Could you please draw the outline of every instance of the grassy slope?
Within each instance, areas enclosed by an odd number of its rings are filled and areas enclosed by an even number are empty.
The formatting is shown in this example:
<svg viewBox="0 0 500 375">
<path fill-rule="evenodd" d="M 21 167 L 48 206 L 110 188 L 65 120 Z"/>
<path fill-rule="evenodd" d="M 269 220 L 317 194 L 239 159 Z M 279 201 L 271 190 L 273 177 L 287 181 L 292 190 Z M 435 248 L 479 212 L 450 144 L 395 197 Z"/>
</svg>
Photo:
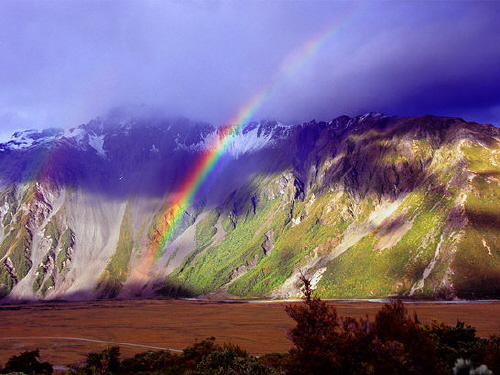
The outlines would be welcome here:
<svg viewBox="0 0 500 375">
<path fill-rule="evenodd" d="M 404 184 L 404 173 L 415 173 L 416 167 L 423 159 L 429 163 L 416 188 L 411 190 L 393 218 L 398 216 L 412 227 L 390 248 L 374 250 L 384 233 L 380 228 L 376 228 L 340 256 L 329 263 L 317 289 L 320 296 L 329 297 L 385 296 L 395 294 L 407 294 L 414 286 L 416 295 L 434 296 L 445 292 L 447 279 L 451 269 L 452 281 L 460 295 L 475 290 L 484 290 L 491 294 L 499 290 L 500 259 L 498 243 L 500 183 L 491 179 L 500 177 L 500 171 L 491 171 L 491 162 L 486 162 L 492 153 L 482 148 L 472 150 L 476 155 L 469 168 L 480 173 L 473 181 L 474 194 L 470 195 L 466 203 L 466 212 L 473 225 L 463 228 L 452 221 L 459 197 L 468 182 L 461 172 L 461 159 L 456 156 L 457 144 L 438 145 L 433 137 L 417 136 L 410 143 L 411 153 L 399 139 L 391 140 L 375 134 L 378 138 L 376 142 L 362 136 L 354 137 L 352 142 L 364 142 L 365 146 L 379 158 L 374 165 L 383 167 L 383 172 L 371 171 L 373 182 L 381 184 L 379 191 L 388 191 L 384 183 Z M 287 279 L 295 268 L 302 266 L 305 256 L 326 255 L 338 244 L 349 224 L 366 220 L 379 198 L 367 189 L 361 200 L 346 193 L 338 194 L 319 184 L 312 184 L 304 200 L 287 201 L 284 197 L 266 201 L 265 194 L 276 182 L 276 176 L 257 179 L 248 192 L 248 187 L 237 193 L 225 206 L 219 208 L 228 233 L 220 245 L 206 248 L 215 230 L 208 222 L 199 224 L 197 234 L 199 247 L 173 275 L 197 294 L 215 290 L 228 283 L 230 293 L 244 297 L 265 296 Z M 273 228 L 275 249 L 267 256 L 263 255 L 261 247 L 266 238 L 262 234 Z M 235 214 L 229 208 L 247 204 L 250 197 L 257 197 L 259 202 L 254 213 L 247 209 Z M 247 266 L 248 271 L 234 281 L 233 271 L 240 266 Z M 325 158 L 322 164 L 333 170 L 332 161 Z M 365 178 L 364 184 L 372 181 L 361 174 L 358 181 Z M 302 221 L 296 225 L 292 223 L 291 218 Z M 475 163 L 484 162 L 483 170 Z M 481 243 L 485 240 L 490 250 Z"/>
<path fill-rule="evenodd" d="M 401 163 L 407 169 L 413 160 L 430 160 L 431 156 L 440 161 L 429 166 L 419 187 L 410 191 L 400 208 L 393 214 L 393 218 L 400 216 L 405 223 L 412 222 L 411 228 L 392 247 L 374 250 L 383 233 L 377 228 L 337 258 L 333 260 L 327 265 L 327 269 L 318 285 L 319 294 L 326 297 L 343 297 L 382 296 L 408 293 L 411 288 L 422 276 L 424 271 L 433 258 L 446 225 L 449 212 L 459 192 L 453 185 L 448 183 L 454 175 L 453 148 L 444 148 L 432 156 L 431 146 L 427 140 L 420 138 L 411 141 L 412 153 L 405 156 L 405 150 L 400 141 L 395 142 L 395 147 L 381 156 L 381 160 L 377 161 L 377 165 L 385 165 L 390 170 L 401 168 Z M 435 295 L 447 266 L 443 263 L 437 262 L 419 294 L 426 295 Z M 387 145 L 388 141 L 382 138 L 381 143 Z"/>
<path fill-rule="evenodd" d="M 466 156 L 469 170 L 476 172 L 471 184 L 472 188 L 465 203 L 466 214 L 471 224 L 466 229 L 457 249 L 453 263 L 453 268 L 455 272 L 453 280 L 459 296 L 472 298 L 485 297 L 500 297 L 500 291 L 500 167 L 500 159 L 498 155 L 482 147 L 470 145 L 462 148 Z"/>
<path fill-rule="evenodd" d="M 97 288 L 101 290 L 101 295 L 112 298 L 116 296 L 120 291 L 124 282 L 126 281 L 130 266 L 130 258 L 134 244 L 132 228 L 132 220 L 130 203 L 128 203 L 121 223 L 119 238 L 115 252 L 109 261 L 99 280 Z"/>
<path fill-rule="evenodd" d="M 26 213 L 22 210 L 13 211 L 9 210 L 8 214 L 12 218 L 7 221 L 4 231 L 8 233 L 6 237 L 0 245 L 0 256 L 4 257 L 7 253 L 12 265 L 12 269 L 10 269 L 4 264 L 1 265 L 0 272 L 0 296 L 8 294 L 13 287 L 18 281 L 26 276 L 32 265 L 30 258 L 31 252 L 32 235 L 28 228 L 28 224 L 31 218 L 30 213 Z M 22 205 L 27 206 L 34 200 L 36 194 L 34 185 L 30 185 L 24 193 L 19 204 L 15 204 L 11 198 L 11 207 L 14 208 Z M 8 192 L 12 198 L 12 192 Z"/>
<path fill-rule="evenodd" d="M 71 259 L 71 254 L 74 243 L 74 234 L 69 227 L 64 228 L 61 223 L 62 222 L 60 214 L 64 209 L 55 214 L 43 229 L 44 237 L 50 240 L 50 244 L 49 249 L 42 259 L 35 273 L 35 278 L 32 285 L 33 292 L 40 292 L 42 296 L 45 296 L 49 288 L 54 287 L 56 283 L 56 275 L 64 275 L 68 268 L 68 263 Z"/>
</svg>

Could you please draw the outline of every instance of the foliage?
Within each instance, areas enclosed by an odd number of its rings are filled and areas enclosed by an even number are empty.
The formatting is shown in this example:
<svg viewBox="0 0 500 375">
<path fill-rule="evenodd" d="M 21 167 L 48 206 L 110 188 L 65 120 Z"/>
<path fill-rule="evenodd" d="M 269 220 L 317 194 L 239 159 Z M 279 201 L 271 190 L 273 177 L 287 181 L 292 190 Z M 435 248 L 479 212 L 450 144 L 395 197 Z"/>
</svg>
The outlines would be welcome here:
<svg viewBox="0 0 500 375">
<path fill-rule="evenodd" d="M 209 292 L 218 288 L 232 280 L 233 272 L 236 268 L 253 262 L 256 256 L 259 261 L 264 256 L 261 246 L 263 241 L 260 236 L 255 236 L 262 225 L 279 202 L 277 201 L 264 202 L 254 210 L 248 207 L 238 207 L 237 210 L 243 210 L 243 215 L 234 230 L 217 245 L 206 248 L 198 246 L 171 275 L 179 280 L 196 294 Z M 211 234 L 207 234 L 202 242 L 206 244 L 207 239 Z M 216 215 L 214 212 L 211 220 L 213 223 Z M 199 224 L 205 225 L 205 221 Z"/>
<path fill-rule="evenodd" d="M 74 244 L 74 234 L 70 228 L 66 228 L 66 229 L 62 234 L 59 240 L 59 242 L 61 249 L 57 255 L 56 262 L 58 272 L 62 271 L 65 265 L 63 264 L 70 259 L 72 248 Z"/>
<path fill-rule="evenodd" d="M 199 374 L 214 375 L 276 375 L 280 373 L 276 370 L 266 366 L 257 359 L 253 357 L 249 357 L 246 352 L 242 352 L 238 347 L 228 346 L 220 350 L 216 350 L 204 357 L 197 366 L 197 371 Z"/>
<path fill-rule="evenodd" d="M 474 177 L 470 185 L 471 191 L 467 196 L 464 207 L 466 216 L 470 223 L 464 230 L 462 238 L 457 248 L 452 265 L 454 272 L 452 280 L 458 296 L 462 298 L 500 298 L 500 251 L 498 231 L 500 224 L 500 186 L 496 183 L 491 183 L 493 178 L 497 178 L 496 174 L 483 172 Z"/>
<path fill-rule="evenodd" d="M 39 350 L 37 349 L 33 351 L 25 351 L 18 355 L 12 356 L 7 362 L 2 372 L 2 373 L 6 373 L 19 372 L 26 374 L 42 374 L 44 375 L 53 373 L 52 365 L 47 362 L 39 362 L 38 359 L 40 356 Z"/>
<path fill-rule="evenodd" d="M 42 259 L 40 264 L 36 271 L 35 276 L 35 278 L 32 284 L 32 288 L 34 292 L 38 291 L 42 285 L 46 275 L 48 272 L 51 263 L 53 263 L 54 256 L 54 252 L 51 248 L 45 255 Z"/>
<path fill-rule="evenodd" d="M 108 296 L 106 297 L 112 298 L 116 297 L 122 288 L 122 284 L 126 279 L 128 275 L 130 259 L 134 244 L 132 226 L 131 206 L 129 201 L 126 208 L 121 224 L 119 238 L 115 252 L 108 263 L 100 278 L 98 288 L 102 288 L 101 297 Z"/>
<path fill-rule="evenodd" d="M 201 221 L 196 227 L 195 237 L 198 248 L 204 249 L 210 245 L 212 241 L 212 237 L 217 233 L 216 225 L 220 215 L 220 213 L 215 209 L 208 213 L 204 220 Z"/>
<path fill-rule="evenodd" d="M 54 216 L 46 225 L 44 228 L 44 236 L 50 239 L 51 241 L 51 249 L 55 249 L 57 246 L 59 241 L 60 235 L 60 230 L 57 221 L 56 216 Z"/>
<path fill-rule="evenodd" d="M 138 354 L 131 358 L 125 359 L 121 363 L 119 359 L 120 353 L 118 347 L 113 347 L 98 353 L 88 353 L 86 364 L 82 367 L 73 369 L 72 374 L 84 375 L 97 374 L 131 374 L 138 375 L 145 374 L 180 375 L 210 375 L 214 374 L 263 375 L 271 375 L 280 374 L 277 370 L 258 358 L 251 356 L 239 347 L 231 344 L 217 345 L 214 336 L 186 347 L 180 355 L 174 355 L 167 351 L 160 351 L 156 352 L 150 351 Z M 268 363 L 270 357 L 265 357 Z"/>
<path fill-rule="evenodd" d="M 114 346 L 99 353 L 92 352 L 87 354 L 86 365 L 77 373 L 82 374 L 90 375 L 99 374 L 117 374 L 120 364 L 120 350 L 118 346 Z"/>
<path fill-rule="evenodd" d="M 173 278 L 167 277 L 159 283 L 154 286 L 155 292 L 156 294 L 161 296 L 173 298 L 190 297 L 194 297 L 195 295 L 189 288 L 185 287 L 182 283 L 177 280 Z"/>
<path fill-rule="evenodd" d="M 152 374 L 161 372 L 163 374 L 179 374 L 182 370 L 182 365 L 178 359 L 178 356 L 174 355 L 167 351 L 149 351 L 140 353 L 131 358 L 124 359 L 120 365 L 119 374 L 128 374 L 141 375 Z"/>
<path fill-rule="evenodd" d="M 487 365 L 489 369 L 493 371 L 494 374 L 500 374 L 500 335 L 492 335 L 485 346 L 484 357 L 482 362 Z"/>
<path fill-rule="evenodd" d="M 455 326 L 448 326 L 443 323 L 421 324 L 416 315 L 411 320 L 400 299 L 383 306 L 376 316 L 373 322 L 367 319 L 359 319 L 338 317 L 335 307 L 329 305 L 312 295 L 310 280 L 302 276 L 304 297 L 301 305 L 291 305 L 286 307 L 287 314 L 298 323 L 288 334 L 295 346 L 289 353 L 287 374 L 385 374 L 453 374 L 458 360 L 465 361 L 470 365 L 468 369 L 489 373 L 487 367 L 497 371 L 500 351 L 500 340 L 498 336 L 492 336 L 489 340 L 476 337 L 474 328 L 459 321 Z"/>
<path fill-rule="evenodd" d="M 36 292 L 39 290 L 42 285 L 45 275 L 45 269 L 41 266 L 39 267 L 38 267 L 36 272 L 36 276 L 33 282 L 32 287 L 33 291 Z"/>
<path fill-rule="evenodd" d="M 393 247 L 375 250 L 383 233 L 378 229 L 361 239 L 342 254 L 327 264 L 327 269 L 318 285 L 318 293 L 324 297 L 335 297 L 384 296 L 398 294 L 410 290 L 411 286 L 421 278 L 424 270 L 432 259 L 441 236 L 445 221 L 449 212 L 442 207 L 441 209 L 433 208 L 440 203 L 446 204 L 452 199 L 442 196 L 444 194 L 428 192 L 423 189 L 413 191 L 401 204 L 401 208 L 404 212 L 395 213 L 393 217 L 399 217 L 402 222 L 411 222 L 411 226 Z M 435 290 L 423 290 L 423 294 L 435 295 Z M 434 281 L 435 273 L 432 273 L 425 283 Z"/>
<path fill-rule="evenodd" d="M 48 290 L 53 287 L 55 286 L 55 284 L 53 276 L 51 276 L 47 278 L 42 287 L 41 290 L 42 295 L 45 296 Z"/>
</svg>

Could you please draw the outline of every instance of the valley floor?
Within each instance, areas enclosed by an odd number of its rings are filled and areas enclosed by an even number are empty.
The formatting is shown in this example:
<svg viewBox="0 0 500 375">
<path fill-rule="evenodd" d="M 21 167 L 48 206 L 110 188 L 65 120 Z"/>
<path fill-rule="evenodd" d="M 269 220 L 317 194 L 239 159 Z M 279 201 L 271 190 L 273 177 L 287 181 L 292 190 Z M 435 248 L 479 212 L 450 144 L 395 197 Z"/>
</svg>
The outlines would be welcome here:
<svg viewBox="0 0 500 375">
<path fill-rule="evenodd" d="M 86 353 L 100 351 L 121 342 L 122 359 L 147 350 L 147 346 L 161 348 L 181 349 L 195 342 L 214 335 L 219 343 L 229 342 L 239 345 L 253 354 L 287 351 L 292 346 L 286 335 L 287 330 L 293 327 L 293 322 L 285 313 L 284 306 L 292 302 L 261 301 L 257 303 L 234 301 L 159 300 L 132 300 L 128 301 L 103 300 L 86 302 L 64 302 L 8 305 L 0 306 L 0 363 L 5 363 L 9 357 L 26 350 L 40 349 L 41 359 L 57 365 L 62 365 L 84 360 Z M 459 320 L 476 327 L 478 336 L 487 336 L 500 333 L 500 301 L 446 302 L 413 301 L 405 304 L 410 314 L 416 312 L 421 322 L 430 322 L 434 319 L 453 325 Z M 367 313 L 372 319 L 385 301 L 334 301 L 338 313 L 343 316 L 364 317 Z"/>
</svg>

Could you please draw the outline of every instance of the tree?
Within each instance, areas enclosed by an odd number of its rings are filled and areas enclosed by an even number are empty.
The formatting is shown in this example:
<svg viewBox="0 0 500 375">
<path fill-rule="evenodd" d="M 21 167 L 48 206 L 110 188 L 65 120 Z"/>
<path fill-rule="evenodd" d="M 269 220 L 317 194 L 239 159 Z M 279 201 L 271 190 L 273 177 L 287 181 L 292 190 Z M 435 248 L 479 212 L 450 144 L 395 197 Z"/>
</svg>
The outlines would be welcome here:
<svg viewBox="0 0 500 375">
<path fill-rule="evenodd" d="M 53 373 L 53 368 L 51 364 L 47 362 L 40 362 L 36 359 L 40 357 L 39 349 L 32 351 L 25 351 L 18 355 L 12 356 L 7 362 L 3 370 L 3 373 L 20 372 L 27 374 L 39 374 L 48 375 Z"/>
<path fill-rule="evenodd" d="M 90 375 L 99 374 L 110 374 L 117 373 L 120 363 L 119 356 L 120 358 L 120 350 L 118 346 L 114 346 L 105 350 L 100 353 L 91 353 L 87 354 L 86 366 L 85 367 L 85 372 Z"/>
<path fill-rule="evenodd" d="M 286 313 L 298 323 L 288 334 L 294 345 L 289 354 L 288 369 L 290 374 L 312 375 L 321 374 L 347 374 L 351 375 L 374 374 L 388 375 L 395 374 L 440 374 L 445 373 L 437 360 L 435 345 L 416 318 L 412 321 L 409 317 L 401 301 L 393 301 L 383 307 L 376 316 L 373 323 L 366 317 L 359 320 L 351 317 L 339 318 L 335 306 L 330 306 L 313 295 L 310 281 L 303 274 L 300 279 L 304 284 L 302 291 L 304 295 L 302 304 L 286 306 Z"/>
<path fill-rule="evenodd" d="M 337 313 L 335 308 L 329 306 L 318 298 L 313 296 L 313 291 L 310 280 L 301 273 L 300 280 L 305 284 L 301 290 L 303 294 L 303 303 L 300 305 L 289 305 L 285 307 L 285 311 L 292 319 L 296 321 L 297 325 L 288 332 L 288 336 L 295 346 L 290 352 L 289 374 L 318 374 L 322 372 L 335 374 L 339 359 L 336 355 L 335 348 L 338 344 L 338 334 L 335 332 L 339 325 Z"/>
</svg>

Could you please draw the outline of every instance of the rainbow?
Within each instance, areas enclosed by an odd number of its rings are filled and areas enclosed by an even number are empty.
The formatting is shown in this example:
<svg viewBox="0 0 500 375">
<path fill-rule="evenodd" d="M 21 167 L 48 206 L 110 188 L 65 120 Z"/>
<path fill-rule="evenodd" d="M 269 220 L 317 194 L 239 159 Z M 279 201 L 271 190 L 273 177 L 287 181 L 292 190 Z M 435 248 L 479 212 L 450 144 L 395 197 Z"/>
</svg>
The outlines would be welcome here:
<svg viewBox="0 0 500 375">
<path fill-rule="evenodd" d="M 135 269 L 139 275 L 146 276 L 155 258 L 159 254 L 171 237 L 188 207 L 192 204 L 209 177 L 220 168 L 221 160 L 228 152 L 235 137 L 269 98 L 274 94 L 279 86 L 288 77 L 295 74 L 316 55 L 319 50 L 334 37 L 338 35 L 352 17 L 360 8 L 358 3 L 358 6 L 345 15 L 341 21 L 330 26 L 300 47 L 285 59 L 277 73 L 270 82 L 248 101 L 224 127 L 219 129 L 219 136 L 212 141 L 198 160 L 178 190 L 170 195 L 166 203 L 166 208 L 162 215 L 162 219 L 155 229 L 155 234 L 144 252 L 139 266 Z"/>
</svg>

